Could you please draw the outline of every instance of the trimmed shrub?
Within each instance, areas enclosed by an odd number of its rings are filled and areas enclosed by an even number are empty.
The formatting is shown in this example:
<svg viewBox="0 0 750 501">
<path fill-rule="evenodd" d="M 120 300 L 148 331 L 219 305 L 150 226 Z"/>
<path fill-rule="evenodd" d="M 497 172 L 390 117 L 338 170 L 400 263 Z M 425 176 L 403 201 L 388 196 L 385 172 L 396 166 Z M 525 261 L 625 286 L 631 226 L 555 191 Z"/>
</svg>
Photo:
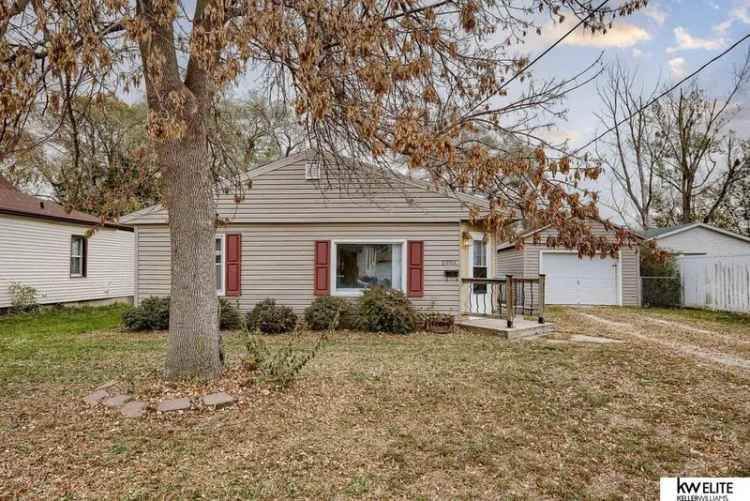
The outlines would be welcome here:
<svg viewBox="0 0 750 501">
<path fill-rule="evenodd" d="M 266 334 L 277 334 L 289 332 L 295 329 L 297 321 L 297 317 L 291 308 L 281 305 L 277 305 L 274 299 L 268 298 L 257 304 L 247 315 L 246 321 L 247 329 L 251 331 L 259 331 Z"/>
<path fill-rule="evenodd" d="M 411 333 L 416 329 L 417 319 L 416 312 L 406 297 L 401 291 L 379 287 L 366 289 L 358 301 L 358 327 L 371 332 L 385 332 L 403 334 Z"/>
<path fill-rule="evenodd" d="M 240 330 L 243 326 L 243 317 L 241 312 L 237 303 L 233 303 L 229 300 L 223 297 L 219 297 L 220 330 Z"/>
<path fill-rule="evenodd" d="M 129 308 L 122 314 L 122 322 L 125 329 L 131 331 L 161 330 L 165 330 L 169 328 L 169 313 L 170 297 L 150 297 L 143 300 L 139 306 Z"/>
<path fill-rule="evenodd" d="M 305 309 L 304 316 L 305 324 L 309 329 L 319 331 L 340 328 L 350 328 L 353 323 L 353 308 L 350 302 L 344 298 L 332 296 L 319 296 Z"/>
</svg>

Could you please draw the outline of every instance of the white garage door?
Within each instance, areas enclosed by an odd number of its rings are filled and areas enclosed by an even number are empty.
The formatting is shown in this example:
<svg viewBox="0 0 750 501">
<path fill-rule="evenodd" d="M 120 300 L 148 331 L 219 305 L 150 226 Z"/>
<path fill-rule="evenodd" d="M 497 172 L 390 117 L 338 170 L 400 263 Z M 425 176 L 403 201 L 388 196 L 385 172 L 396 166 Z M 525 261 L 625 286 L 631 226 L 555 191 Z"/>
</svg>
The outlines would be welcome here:
<svg viewBox="0 0 750 501">
<path fill-rule="evenodd" d="M 602 259 L 598 257 L 592 258 L 585 257 L 579 259 L 576 254 L 543 252 L 541 256 L 541 273 L 546 273 L 546 290 L 545 303 L 551 304 L 617 305 L 618 301 L 617 288 L 618 260 L 610 258 Z"/>
</svg>

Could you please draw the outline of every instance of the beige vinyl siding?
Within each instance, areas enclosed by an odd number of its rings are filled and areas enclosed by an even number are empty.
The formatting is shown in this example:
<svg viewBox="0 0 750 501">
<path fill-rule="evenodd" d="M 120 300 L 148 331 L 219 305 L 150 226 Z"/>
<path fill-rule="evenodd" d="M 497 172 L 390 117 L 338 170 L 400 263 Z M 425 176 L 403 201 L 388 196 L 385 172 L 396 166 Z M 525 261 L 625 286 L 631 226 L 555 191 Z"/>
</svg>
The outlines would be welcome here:
<svg viewBox="0 0 750 501">
<path fill-rule="evenodd" d="M 223 232 L 240 232 L 242 236 L 242 294 L 238 299 L 243 310 L 248 310 L 256 303 L 268 297 L 275 298 L 278 302 L 293 307 L 299 314 L 313 299 L 313 264 L 314 242 L 318 240 L 423 240 L 425 245 L 425 292 L 423 298 L 413 298 L 412 302 L 419 308 L 432 309 L 453 314 L 458 314 L 459 296 L 459 279 L 444 277 L 444 270 L 457 268 L 459 256 L 459 222 L 451 223 L 412 223 L 386 224 L 382 223 L 314 224 L 235 224 L 222 228 Z M 138 227 L 138 300 L 153 295 L 165 295 L 169 294 L 170 258 L 168 229 L 165 225 Z"/>
<path fill-rule="evenodd" d="M 497 253 L 497 272 L 496 276 L 499 278 L 506 278 L 507 275 L 512 275 L 516 278 L 522 278 L 526 276 L 524 272 L 524 250 L 507 249 Z M 522 288 L 525 296 L 524 304 L 534 304 L 538 302 L 539 294 L 539 288 L 538 284 L 527 284 Z"/>
<path fill-rule="evenodd" d="M 0 215 L 0 307 L 10 306 L 8 287 L 13 281 L 36 288 L 40 296 L 39 303 L 46 304 L 122 298 L 134 295 L 134 233 L 108 228 L 99 228 L 87 241 L 87 277 L 70 277 L 70 248 L 72 235 L 85 235 L 89 226 L 20 216 Z"/>
<path fill-rule="evenodd" d="M 637 247 L 622 247 L 621 252 L 622 267 L 621 274 L 621 290 L 622 304 L 628 306 L 637 306 L 641 305 L 640 290 L 640 275 L 639 252 Z M 554 235 L 553 230 L 548 229 L 539 233 L 539 244 L 527 244 L 522 252 L 523 256 L 523 275 L 529 277 L 536 277 L 539 272 L 539 257 L 541 251 L 553 249 L 543 244 L 549 236 Z M 593 234 L 597 236 L 609 235 L 613 238 L 612 234 L 607 232 L 603 225 L 599 223 L 592 223 Z"/>
<path fill-rule="evenodd" d="M 368 179 L 338 183 L 334 180 L 323 179 L 319 181 L 305 179 L 306 158 L 299 158 L 268 172 L 263 172 L 252 178 L 252 187 L 245 190 L 244 200 L 237 204 L 235 200 L 235 190 L 217 196 L 218 215 L 234 223 L 313 223 L 390 222 L 400 223 L 415 222 L 457 222 L 468 217 L 468 206 L 450 194 L 435 191 L 392 176 L 372 176 Z M 165 209 L 155 208 L 122 219 L 129 224 L 167 223 L 167 215 Z"/>
<path fill-rule="evenodd" d="M 621 248 L 621 264 L 622 268 L 621 272 L 622 282 L 622 300 L 624 306 L 641 306 L 640 263 L 639 248 Z"/>
<path fill-rule="evenodd" d="M 496 267 L 497 271 L 496 276 L 499 278 L 503 278 L 507 275 L 513 275 L 520 278 L 524 275 L 524 254 L 522 250 L 510 249 L 497 252 L 497 263 Z"/>
<path fill-rule="evenodd" d="M 138 246 L 136 250 L 136 259 L 138 266 L 136 277 L 136 302 L 140 303 L 143 299 L 152 296 L 168 296 L 170 289 L 170 270 L 171 256 L 169 230 L 165 224 L 155 226 L 141 226 L 136 228 Z"/>
</svg>

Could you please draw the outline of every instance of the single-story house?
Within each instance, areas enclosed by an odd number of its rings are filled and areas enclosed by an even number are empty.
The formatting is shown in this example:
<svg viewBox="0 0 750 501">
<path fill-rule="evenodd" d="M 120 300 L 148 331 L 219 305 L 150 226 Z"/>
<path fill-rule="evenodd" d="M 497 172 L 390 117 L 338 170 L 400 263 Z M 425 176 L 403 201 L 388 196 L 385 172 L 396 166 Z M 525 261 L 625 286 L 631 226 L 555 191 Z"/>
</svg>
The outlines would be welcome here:
<svg viewBox="0 0 750 501">
<path fill-rule="evenodd" d="M 650 229 L 643 233 L 647 241 L 653 241 L 662 249 L 676 255 L 695 256 L 727 256 L 750 255 L 750 238 L 739 234 L 704 223 L 688 223 L 669 227 Z"/>
<path fill-rule="evenodd" d="M 554 248 L 546 245 L 548 238 L 557 236 L 553 228 L 547 226 L 528 231 L 521 236 L 525 246 L 519 249 L 514 243 L 501 243 L 497 249 L 497 273 L 500 278 L 510 275 L 517 277 L 534 277 L 540 274 L 545 274 L 545 304 L 578 305 L 614 305 L 637 306 L 641 305 L 640 268 L 639 250 L 637 246 L 620 248 L 616 258 L 586 257 L 578 258 L 577 251 L 561 248 Z M 606 235 L 615 240 L 614 228 L 608 231 L 602 223 L 591 221 L 594 236 Z"/>
<path fill-rule="evenodd" d="M 116 224 L 100 224 L 99 218 L 77 211 L 68 212 L 60 205 L 25 194 L 17 190 L 5 179 L 0 176 L 0 309 L 11 306 L 10 285 L 16 283 L 37 289 L 39 304 L 50 304 L 95 301 L 129 300 L 134 294 L 134 233 L 132 227 Z"/>
<path fill-rule="evenodd" d="M 319 295 L 355 297 L 371 285 L 383 285 L 404 291 L 418 309 L 458 315 L 470 289 L 461 285 L 461 278 L 467 276 L 495 277 L 495 260 L 491 258 L 496 238 L 470 223 L 470 208 L 488 209 L 487 200 L 481 197 L 438 190 L 428 183 L 364 166 L 355 168 L 356 174 L 319 162 L 316 153 L 308 151 L 255 167 L 246 174 L 241 184 L 246 187 L 243 197 L 217 190 L 217 213 L 223 223 L 216 231 L 216 293 L 238 300 L 241 309 L 246 311 L 265 298 L 271 297 L 300 313 Z M 158 205 L 125 216 L 122 221 L 135 227 L 135 300 L 170 294 L 170 238 L 167 209 Z"/>
</svg>

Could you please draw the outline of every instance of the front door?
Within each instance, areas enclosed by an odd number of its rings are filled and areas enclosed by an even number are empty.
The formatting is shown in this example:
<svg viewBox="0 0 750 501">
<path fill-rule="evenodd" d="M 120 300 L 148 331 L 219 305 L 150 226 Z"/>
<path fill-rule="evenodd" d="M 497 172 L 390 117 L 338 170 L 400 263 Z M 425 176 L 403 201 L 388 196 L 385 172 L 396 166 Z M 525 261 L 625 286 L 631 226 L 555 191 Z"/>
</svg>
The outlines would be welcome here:
<svg viewBox="0 0 750 501">
<path fill-rule="evenodd" d="M 488 244 L 483 233 L 472 233 L 472 243 L 469 249 L 469 274 L 470 278 L 488 278 Z M 470 286 L 470 291 L 468 299 L 469 303 L 469 312 L 477 314 L 488 314 L 492 312 L 492 301 L 491 292 L 488 284 L 484 283 L 472 283 Z"/>
</svg>

